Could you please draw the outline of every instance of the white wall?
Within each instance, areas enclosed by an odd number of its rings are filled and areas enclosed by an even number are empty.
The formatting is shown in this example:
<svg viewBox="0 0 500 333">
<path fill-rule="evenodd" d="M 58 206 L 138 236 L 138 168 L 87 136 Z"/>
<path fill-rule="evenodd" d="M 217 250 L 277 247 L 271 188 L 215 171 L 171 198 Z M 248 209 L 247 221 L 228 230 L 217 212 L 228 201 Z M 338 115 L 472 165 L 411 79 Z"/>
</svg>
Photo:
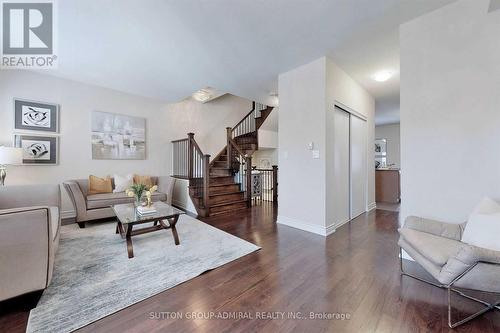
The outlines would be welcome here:
<svg viewBox="0 0 500 333">
<path fill-rule="evenodd" d="M 324 156 L 325 148 L 326 73 L 325 68 L 325 57 L 317 60 L 288 72 L 279 75 L 279 97 L 280 101 L 279 122 L 279 144 L 280 148 L 279 165 L 279 190 L 278 223 L 290 225 L 313 232 L 326 235 L 325 164 Z M 316 149 L 320 150 L 320 159 L 312 159 L 311 151 L 307 149 L 308 142 L 313 142 Z"/>
<path fill-rule="evenodd" d="M 261 162 L 260 164 L 261 159 L 267 159 L 271 162 L 271 166 L 276 165 L 278 165 L 279 161 L 279 151 L 280 150 L 271 148 L 269 149 L 265 148 L 263 149 L 259 148 L 259 150 L 255 152 L 252 156 L 252 166 L 255 166 L 259 168 L 262 167 Z"/>
<path fill-rule="evenodd" d="M 270 149 L 274 149 L 278 148 L 279 136 L 277 131 L 263 130 L 261 129 L 258 131 L 259 149 L 264 148 Z"/>
<path fill-rule="evenodd" d="M 401 163 L 400 162 L 401 153 L 400 148 L 400 124 L 392 124 L 388 125 L 381 125 L 375 127 L 375 139 L 387 139 L 387 165 L 394 164 L 394 168 L 400 168 Z"/>
<path fill-rule="evenodd" d="M 340 103 L 354 112 L 366 118 L 367 160 L 367 180 L 366 211 L 375 208 L 375 181 L 374 158 L 374 150 L 369 147 L 373 147 L 374 137 L 374 124 L 375 102 L 372 96 L 360 85 L 354 80 L 344 71 L 335 64 L 332 59 L 326 57 L 327 81 L 327 119 L 326 123 L 327 129 L 327 138 L 326 143 L 328 152 L 333 152 L 335 143 L 333 133 L 335 125 L 333 119 L 334 107 L 336 103 Z M 346 221 L 339 219 L 335 211 L 335 202 L 339 201 L 339 195 L 344 195 L 343 191 L 336 191 L 335 170 L 336 166 L 334 156 L 334 154 L 328 154 L 326 161 L 326 176 L 327 188 L 326 192 L 327 210 L 327 226 L 338 225 Z"/>
<path fill-rule="evenodd" d="M 163 134 L 170 140 L 180 139 L 187 137 L 187 133 L 191 132 L 195 133 L 195 139 L 199 145 L 204 154 L 210 154 L 213 159 L 226 144 L 227 139 L 225 127 L 233 127 L 247 114 L 252 110 L 252 102 L 247 99 L 228 94 L 208 103 L 203 104 L 196 101 L 191 98 L 186 99 L 178 103 L 165 105 L 162 110 L 166 118 L 164 127 L 170 129 Z"/>
<path fill-rule="evenodd" d="M 65 180 L 77 178 L 85 178 L 92 174 L 99 176 L 132 173 L 158 175 L 168 175 L 168 142 L 164 136 L 160 135 L 164 130 L 164 123 L 161 113 L 161 103 L 154 100 L 53 77 L 25 71 L 11 71 L 3 70 L 0 76 L 0 144 L 13 145 L 13 98 L 19 98 L 60 104 L 59 165 L 53 166 L 21 166 L 8 168 L 7 184 L 30 184 L 61 183 Z M 147 159 L 135 161 L 92 160 L 91 153 L 90 115 L 93 110 L 145 117 L 147 129 Z M 63 189 L 63 205 L 62 209 L 64 217 L 74 216 L 73 207 Z"/>
<path fill-rule="evenodd" d="M 401 166 L 404 171 L 402 175 L 402 216 L 415 215 L 458 223 L 465 221 L 475 204 L 486 194 L 500 201 L 500 156 L 499 152 L 500 132 L 500 42 L 500 10 L 487 14 L 489 0 L 466 0 L 452 4 L 401 26 L 401 145 L 402 155 Z"/>
<path fill-rule="evenodd" d="M 13 145 L 13 98 L 19 98 L 60 104 L 60 135 L 59 166 L 29 166 L 9 167 L 7 184 L 61 183 L 66 180 L 77 178 L 87 178 L 90 173 L 99 176 L 133 173 L 166 176 L 171 175 L 171 141 L 186 137 L 188 132 L 193 132 L 204 153 L 211 154 L 213 158 L 225 146 L 226 134 L 225 126 L 233 126 L 251 110 L 251 101 L 231 95 L 226 95 L 209 103 L 203 104 L 190 99 L 173 104 L 167 104 L 161 101 L 128 94 L 100 87 L 88 85 L 47 75 L 24 71 L 0 71 L 0 145 Z M 92 160 L 90 140 L 90 115 L 93 110 L 145 117 L 147 129 L 147 159 L 138 161 Z M 75 215 L 71 202 L 63 189 L 63 217 L 71 217 Z M 176 200 L 189 209 L 189 203 L 183 194 Z"/>
<path fill-rule="evenodd" d="M 335 230 L 333 203 L 335 194 L 335 187 L 333 173 L 334 167 L 332 139 L 333 123 L 329 121 L 336 102 L 341 103 L 367 118 L 367 144 L 373 145 L 374 135 L 374 100 L 366 91 L 328 57 L 323 57 L 279 76 L 280 115 L 279 120 L 279 133 L 280 199 L 278 217 L 278 222 L 323 235 L 327 235 Z M 371 149 L 367 154 L 368 165 L 367 172 L 367 208 L 373 206 L 375 202 L 374 175 L 373 161 L 374 153 Z M 314 149 L 319 150 L 320 158 L 314 160 L 308 146 L 309 142 L 314 142 Z"/>
</svg>

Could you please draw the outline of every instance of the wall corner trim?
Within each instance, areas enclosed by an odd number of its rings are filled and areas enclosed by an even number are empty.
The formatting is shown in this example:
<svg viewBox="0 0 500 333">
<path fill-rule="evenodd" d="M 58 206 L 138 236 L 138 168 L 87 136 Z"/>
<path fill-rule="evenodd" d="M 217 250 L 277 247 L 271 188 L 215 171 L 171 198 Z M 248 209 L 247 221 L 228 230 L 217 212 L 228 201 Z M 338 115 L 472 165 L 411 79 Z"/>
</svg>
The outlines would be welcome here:
<svg viewBox="0 0 500 333">
<path fill-rule="evenodd" d="M 376 202 L 373 202 L 367 205 L 367 212 L 371 211 L 377 208 Z"/>
<path fill-rule="evenodd" d="M 325 237 L 335 232 L 336 228 L 334 224 L 325 227 L 323 226 L 311 224 L 306 222 L 288 217 L 282 215 L 278 215 L 277 222 L 279 224 L 302 230 L 308 232 L 320 235 Z"/>
</svg>

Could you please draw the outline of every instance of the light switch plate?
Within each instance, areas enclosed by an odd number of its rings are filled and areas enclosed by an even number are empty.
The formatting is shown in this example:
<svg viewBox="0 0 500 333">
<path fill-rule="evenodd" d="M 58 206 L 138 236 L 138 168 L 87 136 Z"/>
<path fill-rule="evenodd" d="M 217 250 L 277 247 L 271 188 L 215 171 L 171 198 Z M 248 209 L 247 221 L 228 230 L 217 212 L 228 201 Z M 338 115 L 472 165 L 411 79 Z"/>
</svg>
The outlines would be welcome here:
<svg viewBox="0 0 500 333">
<path fill-rule="evenodd" d="M 313 150 L 312 153 L 312 158 L 315 159 L 319 159 L 320 157 L 320 151 L 318 150 Z"/>
</svg>

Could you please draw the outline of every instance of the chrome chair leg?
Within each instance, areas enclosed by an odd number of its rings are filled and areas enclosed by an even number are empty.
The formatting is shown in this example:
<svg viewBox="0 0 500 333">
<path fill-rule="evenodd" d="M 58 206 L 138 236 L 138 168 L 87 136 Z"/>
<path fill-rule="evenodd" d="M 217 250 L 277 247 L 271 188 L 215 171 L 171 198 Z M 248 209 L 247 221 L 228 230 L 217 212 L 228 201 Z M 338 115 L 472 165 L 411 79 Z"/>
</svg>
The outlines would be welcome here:
<svg viewBox="0 0 500 333">
<path fill-rule="evenodd" d="M 470 321 L 479 316 L 487 312 L 496 310 L 500 310 L 500 302 L 493 304 L 489 303 L 466 294 L 456 289 L 452 286 L 465 275 L 473 269 L 480 261 L 470 267 L 456 278 L 448 285 L 436 283 L 422 278 L 406 272 L 405 273 L 404 268 L 402 254 L 402 249 L 403 248 L 399 247 L 400 257 L 400 272 L 401 276 L 407 276 L 417 280 L 434 286 L 439 288 L 448 290 L 448 324 L 450 328 L 455 328 Z M 465 298 L 469 299 L 478 303 L 482 304 L 485 308 L 461 320 L 456 322 L 452 322 L 452 310 L 451 293 L 452 291 L 456 293 Z"/>
<path fill-rule="evenodd" d="M 448 288 L 448 324 L 450 328 L 455 328 L 466 323 L 487 312 L 495 310 L 495 307 L 498 311 L 498 305 L 490 304 L 482 300 L 477 299 L 471 296 L 465 294 L 457 290 L 452 288 Z M 475 313 L 470 315 L 467 317 L 456 322 L 452 322 L 452 316 L 451 295 L 452 291 L 457 293 L 462 296 L 481 304 L 485 306 L 485 308 Z"/>
<path fill-rule="evenodd" d="M 450 283 L 447 288 L 448 290 L 448 324 L 450 328 L 455 328 L 466 323 L 483 314 L 487 312 L 496 310 L 500 310 L 499 306 L 500 302 L 498 302 L 491 304 L 485 301 L 471 296 L 466 294 L 459 290 L 453 288 L 453 285 L 469 272 L 477 265 L 483 262 L 478 261 L 461 274 Z M 452 318 L 451 293 L 452 291 L 458 294 L 463 297 L 481 304 L 486 307 L 485 308 L 463 319 L 456 322 L 452 322 Z M 492 265 L 499 265 L 492 263 L 486 263 Z M 495 292 L 490 294 L 496 294 Z"/>
</svg>

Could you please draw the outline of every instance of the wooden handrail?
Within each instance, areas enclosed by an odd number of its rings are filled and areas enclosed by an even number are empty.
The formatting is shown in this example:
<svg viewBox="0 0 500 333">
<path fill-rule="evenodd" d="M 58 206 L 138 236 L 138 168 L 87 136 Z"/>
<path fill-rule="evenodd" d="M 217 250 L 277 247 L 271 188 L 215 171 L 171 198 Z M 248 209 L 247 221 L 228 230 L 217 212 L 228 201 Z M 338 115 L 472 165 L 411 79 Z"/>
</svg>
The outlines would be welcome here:
<svg viewBox="0 0 500 333">
<path fill-rule="evenodd" d="M 192 142 L 195 150 L 196 149 L 200 155 L 204 155 L 201 149 L 194 138 L 193 137 Z"/>
<path fill-rule="evenodd" d="M 251 111 L 236 124 L 232 129 L 233 132 L 239 125 L 243 123 L 245 119 L 251 115 L 255 110 L 255 109 L 256 104 L 254 100 L 252 103 L 252 107 Z"/>
<path fill-rule="evenodd" d="M 239 156 L 246 157 L 247 157 L 247 154 L 243 153 L 240 149 L 236 143 L 232 138 L 228 138 L 228 142 L 232 145 L 232 148 L 236 149 L 236 151 L 241 155 Z"/>
<path fill-rule="evenodd" d="M 189 140 L 189 138 L 185 138 L 183 139 L 179 139 L 171 141 L 171 143 L 174 143 L 181 142 Z"/>
</svg>

